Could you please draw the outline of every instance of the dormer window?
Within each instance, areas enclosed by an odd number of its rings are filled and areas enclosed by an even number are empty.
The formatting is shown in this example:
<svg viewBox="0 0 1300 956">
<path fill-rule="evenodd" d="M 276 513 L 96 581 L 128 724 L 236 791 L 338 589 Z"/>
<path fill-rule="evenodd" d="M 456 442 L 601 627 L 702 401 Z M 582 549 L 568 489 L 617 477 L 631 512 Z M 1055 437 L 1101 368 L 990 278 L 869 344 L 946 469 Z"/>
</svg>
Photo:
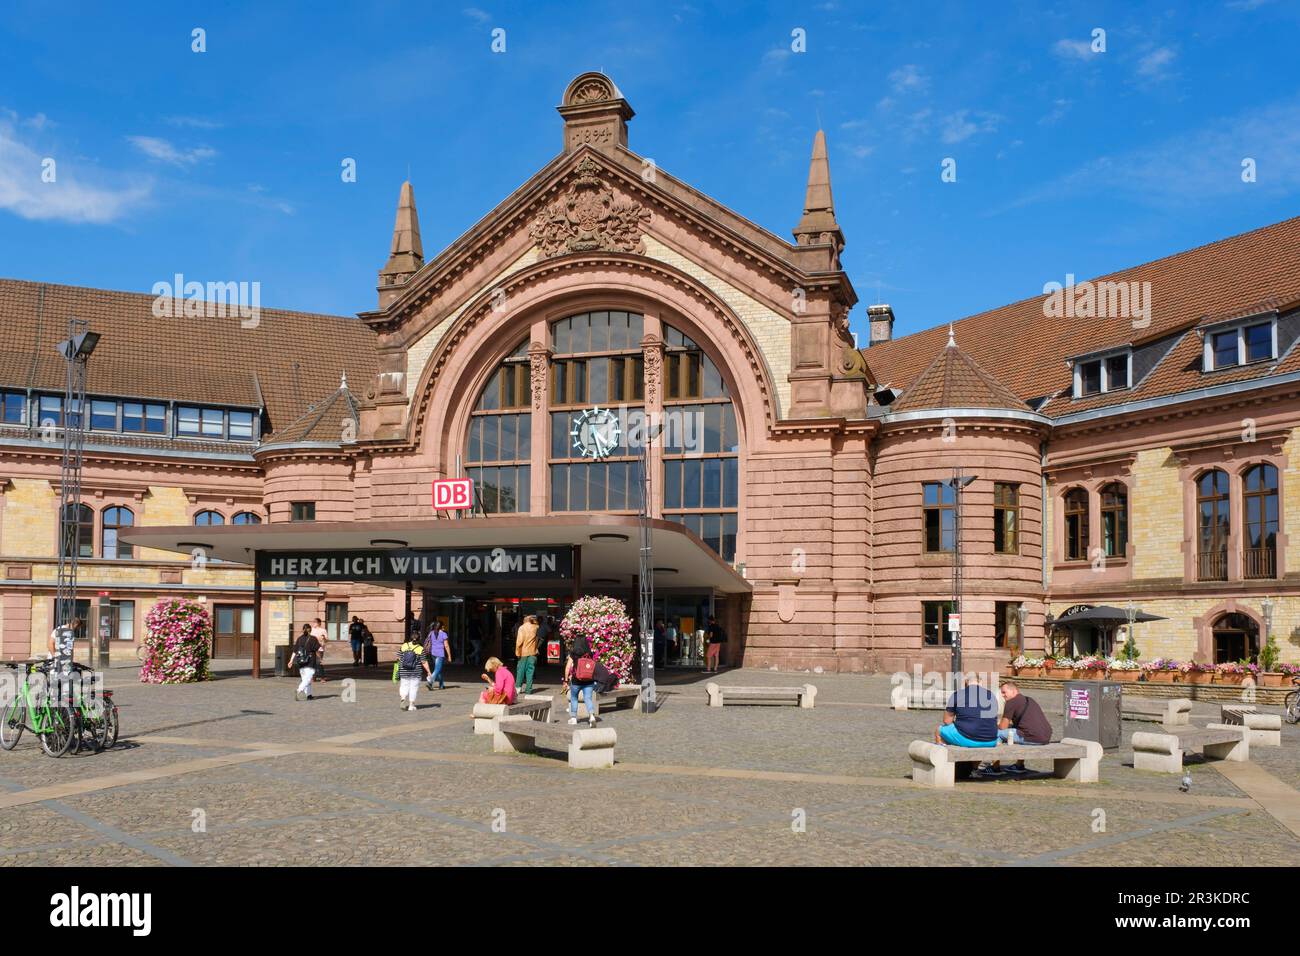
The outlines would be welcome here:
<svg viewBox="0 0 1300 956">
<path fill-rule="evenodd" d="M 1210 371 L 1273 360 L 1277 356 L 1276 323 L 1272 318 L 1265 321 L 1241 324 L 1208 332 L 1205 336 L 1203 361 L 1205 370 Z"/>
<path fill-rule="evenodd" d="M 1074 360 L 1074 385 L 1073 394 L 1075 398 L 1087 397 L 1107 392 L 1129 388 L 1131 381 L 1131 352 L 1125 351 L 1101 356 L 1079 359 Z"/>
</svg>

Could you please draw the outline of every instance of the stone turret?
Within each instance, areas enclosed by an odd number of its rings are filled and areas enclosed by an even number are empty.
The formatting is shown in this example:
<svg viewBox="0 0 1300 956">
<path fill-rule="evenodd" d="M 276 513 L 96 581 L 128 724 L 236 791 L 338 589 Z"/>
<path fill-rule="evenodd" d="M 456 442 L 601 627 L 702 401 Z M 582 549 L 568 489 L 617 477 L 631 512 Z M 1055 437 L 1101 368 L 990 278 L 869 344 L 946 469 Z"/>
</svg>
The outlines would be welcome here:
<svg viewBox="0 0 1300 956">
<path fill-rule="evenodd" d="M 412 185 L 408 180 L 401 187 L 389 259 L 379 273 L 380 307 L 384 307 L 397 293 L 392 287 L 402 285 L 421 268 L 424 262 L 419 226 Z"/>
<path fill-rule="evenodd" d="M 815 136 L 810 164 L 803 215 L 792 233 L 798 245 L 831 244 L 834 248 L 834 258 L 838 268 L 838 256 L 845 244 L 844 236 L 835 218 L 825 136 L 823 130 L 818 130 Z"/>
</svg>

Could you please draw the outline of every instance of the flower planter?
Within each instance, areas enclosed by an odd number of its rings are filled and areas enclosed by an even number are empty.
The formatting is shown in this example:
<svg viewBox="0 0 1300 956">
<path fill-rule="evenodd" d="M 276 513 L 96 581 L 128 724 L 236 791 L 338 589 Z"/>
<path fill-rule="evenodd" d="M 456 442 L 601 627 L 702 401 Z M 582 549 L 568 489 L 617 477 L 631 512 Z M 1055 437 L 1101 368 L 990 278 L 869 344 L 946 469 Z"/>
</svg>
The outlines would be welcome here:
<svg viewBox="0 0 1300 956">
<path fill-rule="evenodd" d="M 1259 677 L 1260 687 L 1282 687 L 1287 686 L 1289 676 L 1281 672 L 1263 672 Z"/>
<path fill-rule="evenodd" d="M 1241 685 L 1246 675 L 1237 673 L 1219 673 L 1217 676 L 1217 682 L 1226 685 Z"/>
<path fill-rule="evenodd" d="M 1137 682 L 1143 673 L 1139 670 L 1111 670 L 1109 673 L 1109 678 L 1116 681 L 1125 682 Z"/>
<path fill-rule="evenodd" d="M 1025 666 L 1017 669 L 1016 676 L 1028 678 L 1035 678 L 1043 676 L 1044 667 Z"/>
<path fill-rule="evenodd" d="M 1044 668 L 1046 677 L 1056 679 L 1069 679 L 1073 676 L 1074 672 L 1072 668 L 1067 668 L 1051 667 L 1049 668 Z"/>
<path fill-rule="evenodd" d="M 1189 671 L 1184 674 L 1184 681 L 1190 684 L 1212 684 L 1215 673 L 1208 671 Z"/>
<path fill-rule="evenodd" d="M 1145 671 L 1145 681 L 1153 683 L 1170 684 L 1175 682 L 1178 676 L 1177 672 L 1169 671 Z"/>
<path fill-rule="evenodd" d="M 1008 677 L 1016 676 L 1017 670 L 1008 663 L 1001 668 L 1001 676 Z"/>
<path fill-rule="evenodd" d="M 1103 670 L 1090 669 L 1086 670 L 1075 670 L 1074 675 L 1075 679 L 1090 680 L 1105 680 L 1107 672 Z"/>
</svg>

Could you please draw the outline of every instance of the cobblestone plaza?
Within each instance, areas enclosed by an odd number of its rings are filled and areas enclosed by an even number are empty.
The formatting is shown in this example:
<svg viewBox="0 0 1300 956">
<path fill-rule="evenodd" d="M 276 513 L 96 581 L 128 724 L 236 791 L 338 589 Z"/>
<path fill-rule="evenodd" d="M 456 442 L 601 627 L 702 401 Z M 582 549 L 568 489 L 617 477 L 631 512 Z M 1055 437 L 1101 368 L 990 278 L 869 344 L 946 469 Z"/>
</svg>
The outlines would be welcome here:
<svg viewBox="0 0 1300 956">
<path fill-rule="evenodd" d="M 122 739 L 112 751 L 49 759 L 29 735 L 0 760 L 0 865 L 453 865 L 1210 866 L 1291 866 L 1300 850 L 1300 730 L 1284 724 L 1282 748 L 1253 747 L 1248 764 L 1188 761 L 1191 788 L 1181 793 L 1180 777 L 1133 770 L 1130 736 L 1154 725 L 1124 721 L 1124 746 L 1104 757 L 1098 785 L 1074 785 L 1037 772 L 1026 778 L 959 781 L 954 791 L 933 791 L 912 784 L 906 743 L 931 735 L 936 712 L 890 710 L 887 676 L 801 675 L 818 685 L 816 708 L 707 706 L 702 675 L 661 683 L 659 713 L 612 712 L 601 719 L 619 734 L 614 769 L 571 771 L 560 754 L 493 755 L 490 737 L 473 736 L 469 713 L 480 688 L 475 675 L 454 668 L 446 691 L 421 691 L 418 713 L 401 712 L 385 667 L 354 673 L 336 668 L 311 702 L 295 702 L 291 678 L 254 679 L 229 669 L 210 683 L 179 686 L 140 685 L 131 668 L 112 668 L 107 677 L 121 710 Z M 728 670 L 722 684 L 790 684 L 794 675 Z M 1035 692 L 1059 737 L 1063 728 L 1057 693 Z M 1193 723 L 1217 719 L 1217 706 L 1197 703 Z M 556 674 L 547 671 L 540 689 L 556 690 Z"/>
</svg>

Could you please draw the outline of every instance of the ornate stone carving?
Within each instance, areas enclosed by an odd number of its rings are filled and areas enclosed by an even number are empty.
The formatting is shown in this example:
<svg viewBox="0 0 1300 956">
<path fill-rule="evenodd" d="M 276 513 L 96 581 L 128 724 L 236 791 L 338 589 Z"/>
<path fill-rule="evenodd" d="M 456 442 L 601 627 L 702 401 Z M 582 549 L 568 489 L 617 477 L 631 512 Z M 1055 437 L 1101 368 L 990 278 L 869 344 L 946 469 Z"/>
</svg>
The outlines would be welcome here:
<svg viewBox="0 0 1300 956">
<path fill-rule="evenodd" d="M 652 214 L 638 202 L 618 198 L 601 177 L 601 166 L 588 156 L 576 168 L 577 177 L 564 196 L 549 204 L 534 220 L 530 233 L 543 258 L 573 252 L 598 251 L 644 253 L 643 231 Z"/>
<path fill-rule="evenodd" d="M 591 77 L 580 84 L 572 93 L 568 101 L 569 105 L 576 105 L 610 100 L 615 98 L 614 88 L 608 81 L 598 77 Z"/>
<path fill-rule="evenodd" d="M 841 377 L 868 379 L 868 366 L 865 358 L 859 350 L 850 346 L 841 350 L 839 368 Z"/>
<path fill-rule="evenodd" d="M 539 410 L 543 407 L 548 385 L 550 358 L 550 353 L 545 347 L 539 343 L 534 342 L 529 348 L 530 368 L 530 378 L 533 408 Z"/>
<path fill-rule="evenodd" d="M 661 400 L 660 395 L 663 370 L 663 343 L 657 336 L 649 335 L 642 340 L 641 345 L 643 351 L 645 392 L 644 399 L 647 407 L 658 406 Z"/>
<path fill-rule="evenodd" d="M 852 341 L 852 336 L 850 331 L 849 314 L 850 310 L 848 306 L 841 303 L 836 302 L 831 304 L 830 313 L 834 328 L 840 333 L 843 338 Z"/>
</svg>

